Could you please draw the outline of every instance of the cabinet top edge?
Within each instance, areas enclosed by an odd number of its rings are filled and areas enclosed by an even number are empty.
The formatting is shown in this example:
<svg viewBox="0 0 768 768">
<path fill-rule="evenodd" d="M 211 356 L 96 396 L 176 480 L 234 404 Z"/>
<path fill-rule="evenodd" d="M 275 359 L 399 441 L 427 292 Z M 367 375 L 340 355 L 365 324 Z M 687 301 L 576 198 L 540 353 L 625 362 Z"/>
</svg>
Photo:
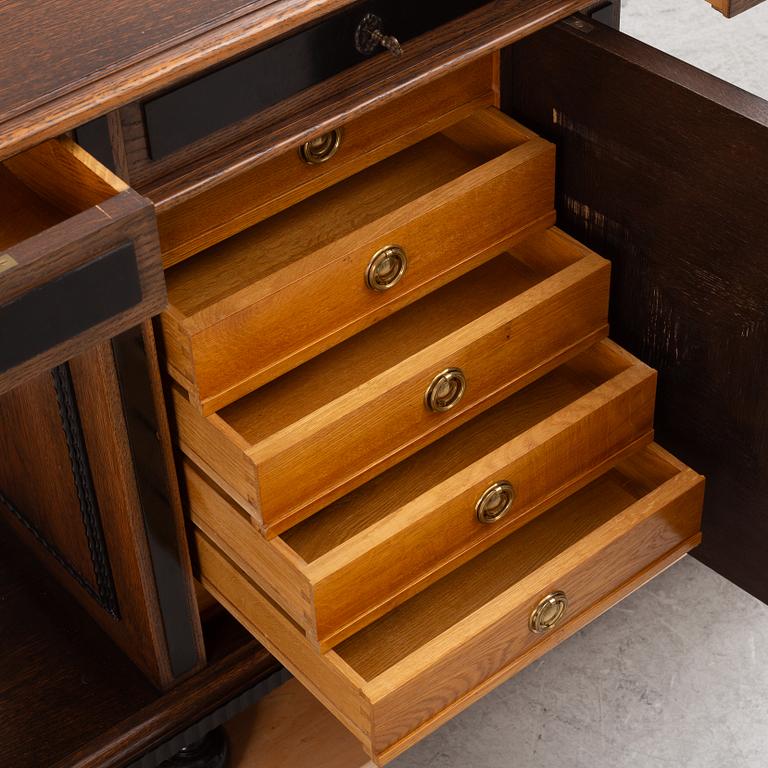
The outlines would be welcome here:
<svg viewBox="0 0 768 768">
<path fill-rule="evenodd" d="M 159 0 L 117 0 L 109 4 L 109 15 L 98 0 L 48 0 L 44 3 L 27 0 L 18 3 L 0 4 L 0 160 L 130 102 L 166 88 L 207 69 L 355 3 L 356 0 L 227 0 L 212 4 L 204 0 L 190 0 L 184 4 Z"/>
<path fill-rule="evenodd" d="M 356 0 L 226 0 L 213 4 L 203 0 L 189 0 L 183 5 L 165 0 L 113 0 L 108 19 L 99 0 L 48 0 L 44 3 L 26 0 L 0 6 L 0 160 L 127 104 L 166 89 L 204 71 L 355 4 Z M 529 30 L 549 24 L 589 4 L 589 0 L 501 0 L 511 18 L 520 17 L 522 27 Z"/>
</svg>

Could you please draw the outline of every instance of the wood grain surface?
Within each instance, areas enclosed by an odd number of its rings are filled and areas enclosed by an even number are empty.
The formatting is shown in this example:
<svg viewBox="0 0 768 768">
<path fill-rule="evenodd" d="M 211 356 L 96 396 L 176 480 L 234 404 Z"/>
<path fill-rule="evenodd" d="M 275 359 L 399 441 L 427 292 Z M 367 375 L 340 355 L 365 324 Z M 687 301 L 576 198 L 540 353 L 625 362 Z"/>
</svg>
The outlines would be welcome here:
<svg viewBox="0 0 768 768">
<path fill-rule="evenodd" d="M 4 459 L 0 467 L 0 490 L 24 520 L 0 504 L 0 510 L 43 563 L 82 604 L 87 612 L 159 688 L 167 686 L 173 681 L 161 619 L 154 574 L 149 553 L 124 420 L 120 392 L 110 345 L 100 344 L 70 361 L 74 400 L 71 406 L 84 436 L 82 448 L 67 443 L 57 394 L 50 371 L 0 397 L 0 447 Z M 99 574 L 114 583 L 114 612 L 104 601 Z M 94 514 L 104 538 L 86 529 L 85 513 Z M 88 488 L 92 482 L 93 509 L 86 509 Z"/>
<path fill-rule="evenodd" d="M 166 305 L 166 297 L 155 218 L 150 201 L 141 197 L 69 139 L 50 141 L 5 161 L 0 168 L 0 203 L 8 203 L 8 214 L 0 219 L 0 249 L 14 264 L 0 273 L 0 305 L 6 308 L 50 286 L 127 244 L 133 247 L 138 294 L 112 312 L 108 308 L 94 310 L 99 317 L 108 316 L 84 328 L 77 327 L 70 336 L 61 341 L 53 328 L 50 342 L 39 341 L 40 352 L 21 359 L 0 374 L 0 392 L 4 392 L 21 383 L 66 361 L 94 344 L 105 340 L 155 314 Z M 100 296 L 84 295 L 81 300 L 99 307 Z M 6 344 L 21 331 L 15 328 L 5 328 Z"/>
<path fill-rule="evenodd" d="M 605 261 L 556 233 L 546 233 L 536 246 L 489 262 L 213 416 L 203 417 L 178 391 L 174 400 L 181 448 L 238 499 L 270 538 L 522 387 L 604 336 L 609 274 Z M 424 407 L 425 394 L 435 376 L 451 366 L 463 369 L 467 382 L 466 394 L 451 410 L 435 414 Z M 552 243 L 562 242 L 556 272 L 536 259 L 553 259 Z"/>
<path fill-rule="evenodd" d="M 360 738 L 375 762 L 382 763 L 472 701 L 477 693 L 498 684 L 538 655 L 536 647 L 549 648 L 639 583 L 653 575 L 698 542 L 703 479 L 654 445 L 622 464 L 324 655 L 317 654 L 302 633 L 255 585 L 200 532 L 195 535 L 201 578 L 208 589 Z M 554 589 L 564 589 L 570 597 L 567 618 L 548 642 L 528 631 L 528 616 L 541 597 Z"/>
<path fill-rule="evenodd" d="M 371 768 L 372 764 L 359 743 L 295 678 L 269 694 L 260 702 L 227 725 L 231 748 L 230 768 L 364 768 Z"/>
<path fill-rule="evenodd" d="M 92 118 L 178 82 L 205 69 L 238 56 L 256 46 L 349 4 L 352 0 L 254 0 L 248 4 L 233 0 L 215 6 L 196 0 L 182 13 L 158 0 L 143 0 L 139 3 L 122 0 L 111 5 L 109 13 L 92 1 L 73 14 L 66 0 L 48 0 L 44 3 L 11 3 L 3 5 L 0 27 L 4 32 L 0 47 L 5 52 L 1 80 L 13 84 L 0 106 L 0 158 L 76 127 Z M 378 56 L 360 67 L 368 78 L 369 87 L 377 82 L 385 93 L 409 88 L 430 80 L 447 69 L 456 68 L 590 4 L 590 0 L 505 0 L 488 5 L 414 42 L 426 41 L 433 54 L 424 60 L 424 50 L 415 44 L 396 65 Z M 418 72 L 411 65 L 418 62 Z"/>
<path fill-rule="evenodd" d="M 768 102 L 592 21 L 581 31 L 563 23 L 514 48 L 504 76 L 506 109 L 559 144 L 559 221 L 573 235 L 613 261 L 611 329 L 615 339 L 658 371 L 657 439 L 709 478 L 703 527 L 704 543 L 695 556 L 746 590 L 768 602 L 765 552 L 768 545 L 768 399 L 766 392 L 768 333 L 768 223 L 764 201 L 768 199 Z"/>
<path fill-rule="evenodd" d="M 655 379 L 652 371 L 610 343 L 605 341 L 516 394 L 270 542 L 250 526 L 244 513 L 188 462 L 184 462 L 191 520 L 298 623 L 322 653 L 582 487 L 630 452 L 651 441 Z M 482 525 L 475 517 L 475 502 L 488 485 L 501 479 L 512 482 L 517 494 L 509 515 L 493 525 Z"/>
<path fill-rule="evenodd" d="M 341 131 L 341 145 L 331 160 L 313 165 L 302 161 L 297 146 L 269 161 L 243 171 L 242 152 L 231 168 L 221 170 L 206 187 L 177 205 L 158 205 L 158 220 L 164 265 L 168 267 L 287 208 L 468 116 L 474 111 L 494 103 L 496 95 L 493 79 L 496 69 L 492 57 L 487 57 L 460 70 L 370 111 L 336 128 Z M 142 183 L 134 169 L 129 173 L 133 184 Z M 124 134 L 128 134 L 129 126 L 123 126 Z"/>
<path fill-rule="evenodd" d="M 555 161 L 550 147 L 491 108 L 407 149 L 167 271 L 170 308 L 162 317 L 169 371 L 205 415 L 219 409 L 504 250 L 506 244 L 550 224 Z M 388 245 L 399 245 L 407 254 L 408 268 L 400 283 L 385 292 L 371 290 L 365 283 L 366 268 L 376 251 Z"/>
<path fill-rule="evenodd" d="M 0 761 L 12 768 L 124 768 L 221 707 L 228 705 L 281 667 L 225 612 L 205 625 L 209 664 L 203 671 L 161 694 L 50 574 L 37 563 L 12 530 L 0 522 L 0 696 Z"/>
</svg>

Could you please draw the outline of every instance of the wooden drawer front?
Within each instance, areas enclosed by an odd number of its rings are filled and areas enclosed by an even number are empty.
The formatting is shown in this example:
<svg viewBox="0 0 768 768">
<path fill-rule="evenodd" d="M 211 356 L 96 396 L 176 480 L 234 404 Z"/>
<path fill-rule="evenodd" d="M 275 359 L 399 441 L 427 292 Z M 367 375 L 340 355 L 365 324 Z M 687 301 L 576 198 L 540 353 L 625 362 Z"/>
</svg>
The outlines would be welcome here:
<svg viewBox="0 0 768 768">
<path fill-rule="evenodd" d="M 94 344 L 119 333 L 165 307 L 165 291 L 152 206 L 70 140 L 53 140 L 0 163 L 0 205 L 4 211 L 0 220 L 0 393 L 61 363 Z"/>
<path fill-rule="evenodd" d="M 190 393 L 193 402 L 206 416 L 503 251 L 512 242 L 553 223 L 554 148 L 491 107 L 256 226 L 166 271 L 171 306 L 162 318 L 170 374 Z M 407 268 L 401 280 L 386 291 L 371 290 L 366 284 L 366 272 L 373 255 L 391 244 L 403 248 L 407 257 Z"/>
<path fill-rule="evenodd" d="M 211 472 L 245 507 L 268 537 L 274 536 L 524 385 L 606 334 L 609 263 L 556 230 L 539 236 L 487 263 L 212 416 L 202 417 L 177 388 L 175 398 L 180 443 L 184 452 Z M 449 411 L 433 412 L 425 405 L 425 395 L 435 377 L 447 369 L 461 369 L 466 379 L 465 395 Z"/>
<path fill-rule="evenodd" d="M 311 164 L 302 160 L 297 146 L 292 146 L 274 159 L 242 169 L 243 160 L 240 156 L 231 167 L 212 170 L 208 176 L 184 185 L 172 192 L 161 187 L 147 193 L 157 201 L 158 222 L 164 266 L 169 267 L 366 168 L 466 117 L 474 111 L 495 102 L 494 80 L 496 69 L 493 57 L 486 57 L 423 88 L 413 91 L 340 126 L 340 143 L 334 155 L 325 162 Z"/>
<path fill-rule="evenodd" d="M 189 461 L 184 465 L 192 520 L 293 618 L 322 652 L 328 649 L 542 512 L 593 479 L 626 454 L 651 441 L 655 392 L 655 373 L 609 341 L 602 342 L 373 480 L 269 542 L 253 528 L 246 515 Z M 474 507 L 486 488 L 501 480 L 512 483 L 516 496 L 506 516 L 491 525 L 479 522 Z"/>
<path fill-rule="evenodd" d="M 202 532 L 195 533 L 200 572 L 204 585 L 358 737 L 377 763 L 383 764 L 587 623 L 698 543 L 704 479 L 654 445 L 644 449 L 324 655 L 317 652 L 297 626 Z M 563 620 L 546 634 L 534 634 L 529 628 L 529 617 L 544 597 L 559 590 L 565 593 L 569 603 Z"/>
<path fill-rule="evenodd" d="M 455 0 L 447 3 L 418 5 L 401 3 L 397 0 L 365 0 L 349 9 L 329 16 L 310 27 L 266 46 L 235 62 L 200 77 L 143 103 L 148 146 L 152 158 L 159 158 L 174 152 L 228 125 L 271 106 L 369 58 L 356 50 L 356 30 L 367 13 L 374 13 L 382 19 L 386 33 L 397 36 L 402 43 L 481 6 L 487 0 Z"/>
<path fill-rule="evenodd" d="M 752 8 L 760 4 L 763 0 L 708 0 L 713 7 L 727 17 L 731 18 Z"/>
</svg>

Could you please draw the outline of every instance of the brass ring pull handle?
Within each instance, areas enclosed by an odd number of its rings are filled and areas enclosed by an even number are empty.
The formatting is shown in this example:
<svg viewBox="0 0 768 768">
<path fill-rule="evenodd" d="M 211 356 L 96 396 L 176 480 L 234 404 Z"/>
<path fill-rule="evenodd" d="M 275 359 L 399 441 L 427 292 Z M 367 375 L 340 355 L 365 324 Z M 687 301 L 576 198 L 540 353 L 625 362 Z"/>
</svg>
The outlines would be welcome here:
<svg viewBox="0 0 768 768">
<path fill-rule="evenodd" d="M 303 162 L 310 165 L 316 165 L 324 163 L 331 159 L 337 152 L 341 146 L 342 136 L 340 129 L 334 129 L 305 143 L 300 147 L 299 154 Z"/>
<path fill-rule="evenodd" d="M 541 600 L 531 614 L 529 621 L 529 628 L 533 633 L 540 634 L 544 634 L 558 625 L 565 615 L 568 607 L 568 599 L 566 595 L 563 591 L 555 591 Z"/>
<path fill-rule="evenodd" d="M 507 481 L 500 481 L 494 483 L 485 490 L 476 503 L 475 508 L 478 521 L 484 524 L 491 524 L 499 521 L 507 515 L 516 497 L 516 493 L 511 483 Z"/>
<path fill-rule="evenodd" d="M 446 412 L 455 406 L 462 398 L 466 390 L 466 379 L 462 371 L 457 368 L 448 368 L 437 375 L 430 384 L 425 395 L 425 404 L 428 410 L 437 413 Z"/>
<path fill-rule="evenodd" d="M 402 46 L 396 37 L 384 34 L 384 24 L 380 17 L 372 13 L 367 13 L 362 20 L 355 31 L 355 48 L 361 55 L 370 56 L 380 48 L 387 50 L 395 57 L 400 57 L 402 53 Z"/>
<path fill-rule="evenodd" d="M 380 291 L 385 291 L 396 285 L 402 278 L 406 271 L 408 262 L 405 250 L 397 245 L 389 245 L 376 252 L 370 261 L 366 270 L 366 284 L 371 290 Z"/>
</svg>

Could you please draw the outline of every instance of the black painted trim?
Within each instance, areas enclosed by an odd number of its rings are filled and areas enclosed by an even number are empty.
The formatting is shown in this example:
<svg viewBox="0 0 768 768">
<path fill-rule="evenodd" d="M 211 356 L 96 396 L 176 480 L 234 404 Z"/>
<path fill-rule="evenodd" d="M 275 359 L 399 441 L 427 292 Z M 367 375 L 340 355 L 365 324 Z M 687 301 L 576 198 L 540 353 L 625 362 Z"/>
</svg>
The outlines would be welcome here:
<svg viewBox="0 0 768 768">
<path fill-rule="evenodd" d="M 366 13 L 374 13 L 383 19 L 385 33 L 394 35 L 403 43 L 486 4 L 487 0 L 442 0 L 438 4 L 408 0 L 365 0 L 326 17 L 313 25 L 275 43 L 269 44 L 238 60 L 145 102 L 143 108 L 149 155 L 156 160 L 171 154 L 219 130 L 264 110 L 365 60 L 355 47 L 355 31 Z"/>
<path fill-rule="evenodd" d="M 120 619 L 119 607 L 95 489 L 69 365 L 65 363 L 50 371 L 55 391 L 63 430 L 68 449 L 73 479 L 76 489 L 83 522 L 83 529 L 86 537 L 96 581 L 95 586 L 90 583 L 42 533 L 14 503 L 0 492 L 0 501 L 27 530 L 44 549 L 90 597 L 115 619 Z"/>
<path fill-rule="evenodd" d="M 69 452 L 71 467 L 80 506 L 84 527 L 95 575 L 99 603 L 112 617 L 119 618 L 118 602 L 105 539 L 86 446 L 69 363 L 64 363 L 51 371 L 62 425 Z"/>
<path fill-rule="evenodd" d="M 147 353 L 141 328 L 136 327 L 112 339 L 114 361 L 121 392 L 123 409 L 137 487 L 150 553 L 171 670 L 174 677 L 179 677 L 192 670 L 199 662 L 195 630 L 197 617 L 193 615 L 189 601 L 187 581 L 181 560 L 170 496 L 170 485 L 159 435 L 159 427 L 153 396 Z"/>
<path fill-rule="evenodd" d="M 75 141 L 103 165 L 116 174 L 117 169 L 110 137 L 108 119 L 105 115 L 91 121 L 75 129 Z"/>
<path fill-rule="evenodd" d="M 142 299 L 140 277 L 133 244 L 129 242 L 79 267 L 0 306 L 0 373 L 7 371 L 109 319 L 139 304 Z"/>
</svg>

